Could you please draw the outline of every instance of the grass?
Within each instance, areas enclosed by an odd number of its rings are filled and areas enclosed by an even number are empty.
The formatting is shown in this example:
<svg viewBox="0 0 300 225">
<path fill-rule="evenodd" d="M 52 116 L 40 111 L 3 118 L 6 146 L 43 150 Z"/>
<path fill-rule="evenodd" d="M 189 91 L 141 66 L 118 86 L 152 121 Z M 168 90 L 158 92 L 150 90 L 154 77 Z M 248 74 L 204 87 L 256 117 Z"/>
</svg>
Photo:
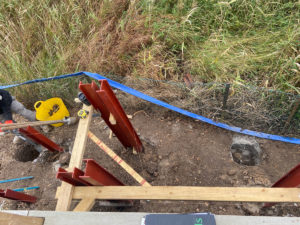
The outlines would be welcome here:
<svg viewBox="0 0 300 225">
<path fill-rule="evenodd" d="M 299 93 L 300 86 L 299 55 L 300 25 L 300 1 L 276 0 L 272 1 L 264 0 L 145 0 L 136 1 L 118 0 L 82 0 L 57 1 L 53 0 L 2 0 L 0 6 L 0 84 L 14 83 L 36 78 L 53 76 L 83 70 L 94 72 L 131 76 L 148 77 L 158 79 L 182 80 L 183 73 L 191 73 L 195 80 L 206 82 L 229 82 L 247 84 L 295 93 Z M 54 94 L 64 96 L 74 95 L 77 90 L 73 90 L 78 80 L 67 80 L 62 84 L 49 82 L 43 85 L 14 89 L 15 95 L 22 96 L 48 97 Z"/>
<path fill-rule="evenodd" d="M 244 84 L 248 84 L 295 92 L 299 92 L 300 82 L 299 62 L 300 58 L 299 51 L 300 29 L 299 23 L 300 19 L 300 1 L 281 1 L 233 0 L 229 1 L 203 0 L 194 1 L 184 0 L 165 0 L 154 3 L 148 1 L 148 13 L 153 14 L 149 23 L 153 28 L 155 37 L 160 44 L 165 46 L 166 55 L 171 52 L 177 56 L 178 68 L 174 73 L 190 73 L 203 82 L 233 82 L 237 81 Z M 171 78 L 179 76 L 172 73 Z"/>
</svg>

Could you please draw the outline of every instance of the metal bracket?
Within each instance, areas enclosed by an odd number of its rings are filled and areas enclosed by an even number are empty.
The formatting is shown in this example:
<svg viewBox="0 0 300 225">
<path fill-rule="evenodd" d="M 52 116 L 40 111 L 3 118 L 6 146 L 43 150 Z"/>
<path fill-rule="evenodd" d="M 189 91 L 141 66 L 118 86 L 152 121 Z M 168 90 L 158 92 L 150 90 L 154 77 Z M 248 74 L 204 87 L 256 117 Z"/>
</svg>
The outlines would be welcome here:
<svg viewBox="0 0 300 225">
<path fill-rule="evenodd" d="M 59 168 L 56 177 L 57 178 L 74 186 L 100 186 L 98 185 L 107 186 L 124 186 L 124 184 L 107 171 L 94 161 L 95 160 L 89 159 L 85 159 L 86 163 L 85 173 L 79 169 L 75 167 L 73 171 L 74 172 L 69 172 L 62 168 Z"/>
<path fill-rule="evenodd" d="M 80 174 L 82 177 L 84 174 L 85 173 L 77 168 L 74 168 L 73 172 L 69 172 L 62 168 L 59 168 L 58 172 L 57 173 L 56 178 L 68 183 L 74 186 L 92 186 L 91 184 L 79 178 Z"/>
<path fill-rule="evenodd" d="M 84 159 L 85 163 L 86 161 L 86 166 L 84 176 L 80 176 L 81 179 L 86 181 L 96 186 L 102 185 L 103 186 L 124 186 L 124 184 L 107 171 L 93 160 L 94 159 Z"/>
</svg>

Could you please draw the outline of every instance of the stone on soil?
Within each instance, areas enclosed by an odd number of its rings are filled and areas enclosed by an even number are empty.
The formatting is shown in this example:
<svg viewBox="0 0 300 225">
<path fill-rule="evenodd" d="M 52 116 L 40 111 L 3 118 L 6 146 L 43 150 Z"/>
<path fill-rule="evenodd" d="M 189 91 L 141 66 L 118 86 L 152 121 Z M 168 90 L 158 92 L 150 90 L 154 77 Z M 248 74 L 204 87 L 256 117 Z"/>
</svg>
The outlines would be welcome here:
<svg viewBox="0 0 300 225">
<path fill-rule="evenodd" d="M 254 137 L 244 136 L 240 135 L 236 135 L 233 137 L 233 141 L 231 147 L 231 153 L 234 161 L 238 163 L 243 165 L 252 166 L 259 165 L 260 163 L 261 152 L 262 152 L 260 147 L 258 143 L 255 139 Z"/>
</svg>

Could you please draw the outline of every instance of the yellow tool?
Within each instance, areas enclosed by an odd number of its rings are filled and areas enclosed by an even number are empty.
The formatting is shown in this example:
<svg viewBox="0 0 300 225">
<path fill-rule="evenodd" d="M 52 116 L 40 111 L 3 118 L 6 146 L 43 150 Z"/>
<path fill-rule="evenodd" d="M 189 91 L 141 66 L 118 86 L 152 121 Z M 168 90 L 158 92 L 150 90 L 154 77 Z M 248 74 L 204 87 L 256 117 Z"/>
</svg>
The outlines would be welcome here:
<svg viewBox="0 0 300 225">
<path fill-rule="evenodd" d="M 77 115 L 82 119 L 84 119 L 88 117 L 86 116 L 90 113 L 86 110 L 81 109 L 81 110 L 78 111 Z"/>
</svg>

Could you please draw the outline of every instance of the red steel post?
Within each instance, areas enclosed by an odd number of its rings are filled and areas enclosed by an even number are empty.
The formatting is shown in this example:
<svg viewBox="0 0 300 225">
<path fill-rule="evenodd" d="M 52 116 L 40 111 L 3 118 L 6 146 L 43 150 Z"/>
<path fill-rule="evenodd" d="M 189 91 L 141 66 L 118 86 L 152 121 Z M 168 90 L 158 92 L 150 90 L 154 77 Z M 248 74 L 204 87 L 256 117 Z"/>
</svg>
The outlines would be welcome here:
<svg viewBox="0 0 300 225">
<path fill-rule="evenodd" d="M 300 164 L 299 164 L 291 170 L 285 175 L 278 180 L 277 182 L 272 185 L 272 187 L 299 187 L 300 185 Z"/>
<path fill-rule="evenodd" d="M 300 187 L 300 164 L 299 164 L 282 177 L 276 182 L 271 186 L 275 188 L 278 187 Z M 274 203 L 266 203 L 265 202 L 264 207 L 270 207 L 276 204 Z"/>
<path fill-rule="evenodd" d="M 100 80 L 100 89 L 94 81 L 90 84 L 85 84 L 79 83 L 79 89 L 84 93 L 86 97 L 96 110 L 100 111 L 102 117 L 106 123 L 114 133 L 117 137 L 124 147 L 132 147 L 138 152 L 142 152 L 143 148 L 142 144 L 137 134 L 128 118 L 123 109 L 120 103 L 114 94 L 110 86 L 106 80 Z M 112 123 L 110 119 L 112 115 L 116 123 Z"/>
</svg>

